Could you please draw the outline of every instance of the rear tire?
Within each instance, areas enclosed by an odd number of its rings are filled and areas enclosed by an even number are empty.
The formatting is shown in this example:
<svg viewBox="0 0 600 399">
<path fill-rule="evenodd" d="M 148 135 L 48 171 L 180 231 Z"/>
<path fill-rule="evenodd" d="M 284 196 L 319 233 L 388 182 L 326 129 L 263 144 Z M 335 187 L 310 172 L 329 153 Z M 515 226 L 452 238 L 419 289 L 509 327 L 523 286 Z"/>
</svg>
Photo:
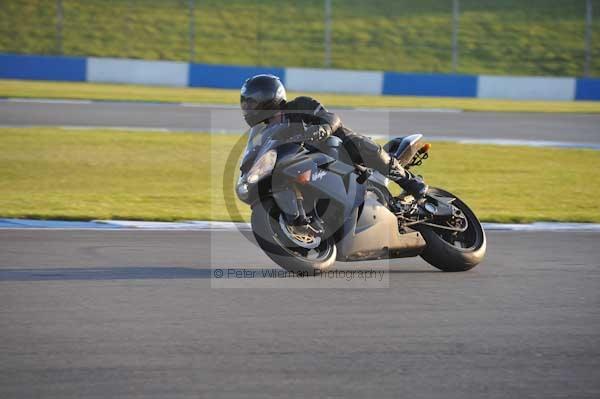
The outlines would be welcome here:
<svg viewBox="0 0 600 399">
<path fill-rule="evenodd" d="M 485 256 L 487 243 L 485 232 L 479 220 L 470 208 L 456 196 L 444 190 L 437 188 L 430 188 L 429 192 L 439 195 L 456 198 L 453 203 L 456 206 L 464 213 L 467 218 L 469 225 L 466 231 L 469 246 L 465 248 L 460 248 L 450 243 L 443 238 L 444 233 L 440 230 L 430 226 L 424 225 L 420 225 L 414 226 L 416 230 L 420 231 L 427 244 L 426 249 L 421 253 L 421 257 L 431 265 L 443 271 L 450 272 L 460 272 L 470 270 L 479 264 Z"/>
<path fill-rule="evenodd" d="M 309 250 L 305 255 L 303 249 L 295 246 L 286 236 L 281 227 L 279 221 L 279 216 L 281 213 L 274 200 L 268 199 L 263 202 L 256 204 L 252 211 L 251 222 L 253 233 L 258 244 L 270 259 L 289 272 L 304 275 L 312 275 L 330 268 L 335 262 L 337 253 L 335 244 L 332 238 L 323 239 L 318 247 L 310 252 L 313 257 L 309 257 Z"/>
</svg>

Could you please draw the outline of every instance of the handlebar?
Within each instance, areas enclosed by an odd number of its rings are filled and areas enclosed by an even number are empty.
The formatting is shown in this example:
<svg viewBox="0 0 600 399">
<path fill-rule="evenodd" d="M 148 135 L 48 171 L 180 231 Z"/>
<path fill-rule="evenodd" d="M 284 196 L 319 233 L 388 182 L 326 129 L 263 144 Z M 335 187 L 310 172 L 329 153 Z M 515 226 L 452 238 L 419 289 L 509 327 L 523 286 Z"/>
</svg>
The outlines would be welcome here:
<svg viewBox="0 0 600 399">
<path fill-rule="evenodd" d="M 355 167 L 356 171 L 358 172 L 357 183 L 362 184 L 366 182 L 369 177 L 373 174 L 373 169 L 360 165 L 356 164 Z"/>
</svg>

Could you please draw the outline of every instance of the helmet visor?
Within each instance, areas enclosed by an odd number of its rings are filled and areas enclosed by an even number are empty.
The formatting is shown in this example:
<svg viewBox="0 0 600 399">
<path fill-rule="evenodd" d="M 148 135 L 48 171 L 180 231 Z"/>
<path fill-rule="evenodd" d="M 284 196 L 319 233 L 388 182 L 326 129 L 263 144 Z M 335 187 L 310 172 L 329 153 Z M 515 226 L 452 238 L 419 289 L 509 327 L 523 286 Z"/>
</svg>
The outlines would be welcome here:
<svg viewBox="0 0 600 399">
<path fill-rule="evenodd" d="M 258 101 L 250 97 L 242 96 L 241 95 L 240 102 L 242 110 L 247 111 L 256 109 L 258 105 Z"/>
</svg>

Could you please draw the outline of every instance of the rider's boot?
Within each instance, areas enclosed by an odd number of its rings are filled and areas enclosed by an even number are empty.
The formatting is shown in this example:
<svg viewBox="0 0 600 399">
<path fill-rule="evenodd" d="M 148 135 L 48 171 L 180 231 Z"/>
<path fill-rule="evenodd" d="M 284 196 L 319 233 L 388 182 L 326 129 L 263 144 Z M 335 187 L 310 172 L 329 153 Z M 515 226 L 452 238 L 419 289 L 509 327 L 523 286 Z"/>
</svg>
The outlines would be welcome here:
<svg viewBox="0 0 600 399">
<path fill-rule="evenodd" d="M 426 195 L 428 191 L 429 187 L 419 176 L 416 176 L 404 169 L 398 160 L 392 157 L 390 158 L 388 177 L 409 194 L 418 199 Z"/>
<path fill-rule="evenodd" d="M 354 163 L 361 164 L 374 169 L 387 176 L 393 181 L 400 185 L 405 191 L 417 199 L 423 196 L 427 193 L 428 187 L 420 177 L 415 176 L 403 168 L 399 161 L 389 154 L 380 146 L 368 137 L 360 135 L 346 128 L 342 128 L 344 148 L 347 150 Z"/>
</svg>

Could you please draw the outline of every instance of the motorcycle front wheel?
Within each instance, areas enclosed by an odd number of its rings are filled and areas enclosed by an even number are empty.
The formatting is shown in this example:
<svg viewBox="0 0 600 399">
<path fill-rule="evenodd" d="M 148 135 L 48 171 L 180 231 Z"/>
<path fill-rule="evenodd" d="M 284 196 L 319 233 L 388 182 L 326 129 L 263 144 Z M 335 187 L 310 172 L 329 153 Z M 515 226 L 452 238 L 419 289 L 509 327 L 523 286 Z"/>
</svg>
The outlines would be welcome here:
<svg viewBox="0 0 600 399">
<path fill-rule="evenodd" d="M 316 236 L 312 237 L 308 234 L 295 234 L 285 222 L 279 209 L 273 199 L 269 198 L 260 203 L 256 204 L 252 210 L 251 223 L 254 236 L 258 244 L 268 257 L 280 266 L 291 273 L 313 275 L 318 272 L 323 271 L 331 267 L 335 263 L 337 253 L 335 243 L 332 238 L 322 239 Z"/>
<path fill-rule="evenodd" d="M 460 234 L 426 225 L 418 225 L 413 227 L 420 232 L 427 244 L 425 250 L 421 253 L 421 257 L 431 265 L 443 271 L 450 272 L 458 272 L 470 270 L 479 264 L 483 259 L 486 253 L 487 241 L 485 232 L 480 222 L 472 210 L 462 201 L 454 195 L 444 190 L 431 187 L 430 193 L 445 197 L 451 197 L 456 199 L 451 203 L 455 206 L 465 215 L 468 223 L 468 228 Z"/>
</svg>

